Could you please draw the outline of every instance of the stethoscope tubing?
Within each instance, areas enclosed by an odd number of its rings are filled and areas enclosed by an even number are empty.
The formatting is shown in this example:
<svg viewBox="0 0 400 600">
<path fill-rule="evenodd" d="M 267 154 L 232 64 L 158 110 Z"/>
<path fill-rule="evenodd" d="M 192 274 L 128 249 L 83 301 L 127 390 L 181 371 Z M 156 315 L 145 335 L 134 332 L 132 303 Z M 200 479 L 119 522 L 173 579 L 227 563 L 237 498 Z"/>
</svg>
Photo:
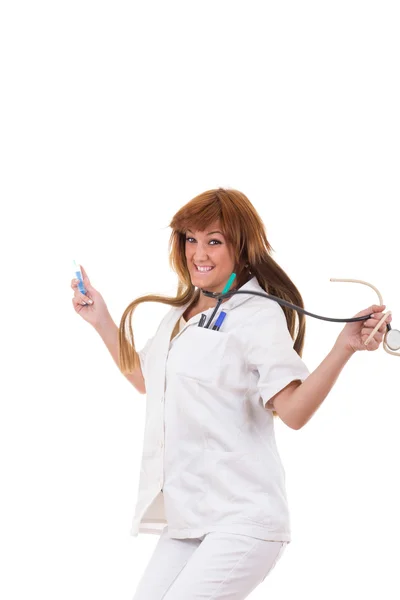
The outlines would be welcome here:
<svg viewBox="0 0 400 600">
<path fill-rule="evenodd" d="M 322 320 L 333 322 L 343 322 L 347 323 L 361 321 L 365 321 L 373 316 L 374 313 L 364 315 L 359 317 L 345 318 L 338 318 L 326 317 L 310 312 L 303 308 L 270 294 L 261 292 L 231 289 L 227 286 L 222 293 L 217 293 L 201 290 L 204 295 L 217 299 L 217 304 L 206 326 L 208 328 L 223 300 L 237 293 L 257 295 L 277 302 L 278 304 L 286 306 L 306 315 Z M 383 341 L 383 349 L 388 353 L 399 357 L 400 355 L 397 351 L 400 350 L 400 331 L 391 327 L 390 323 L 385 323 L 386 327 L 386 332 Z M 374 286 L 366 281 L 353 279 L 343 279 L 331 278 L 330 280 L 336 282 L 350 282 L 363 284 L 375 290 L 379 298 L 380 305 L 383 305 L 382 297 L 378 289 Z M 391 311 L 387 311 L 369 335 L 363 344 L 368 344 L 381 325 L 391 313 Z M 230 286 L 232 279 L 227 283 Z"/>
<path fill-rule="evenodd" d="M 341 319 L 321 316 L 313 313 L 305 309 L 280 298 L 270 294 L 254 291 L 236 290 L 232 290 L 220 295 L 215 295 L 212 293 L 203 291 L 204 295 L 218 299 L 217 305 L 207 324 L 208 326 L 223 300 L 230 297 L 235 294 L 251 294 L 271 299 L 282 305 L 286 306 L 304 314 L 311 316 L 318 319 L 334 322 L 351 322 L 364 321 L 372 317 L 374 313 L 364 315 L 360 317 L 346 318 Z M 391 327 L 390 324 L 386 324 L 388 331 Z"/>
</svg>

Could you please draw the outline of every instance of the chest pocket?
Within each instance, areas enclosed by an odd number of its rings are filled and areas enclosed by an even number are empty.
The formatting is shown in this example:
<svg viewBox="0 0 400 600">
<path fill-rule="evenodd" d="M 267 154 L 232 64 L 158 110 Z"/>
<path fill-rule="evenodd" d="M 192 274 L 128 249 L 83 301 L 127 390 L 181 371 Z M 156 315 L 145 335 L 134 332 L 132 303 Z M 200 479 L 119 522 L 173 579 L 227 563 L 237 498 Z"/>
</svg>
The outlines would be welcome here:
<svg viewBox="0 0 400 600">
<path fill-rule="evenodd" d="M 170 351 L 170 356 L 171 366 L 176 373 L 182 376 L 201 381 L 211 383 L 215 383 L 219 380 L 223 366 L 224 356 L 227 343 L 228 334 L 227 333 L 197 326 L 197 324 L 188 327 L 175 341 Z"/>
</svg>

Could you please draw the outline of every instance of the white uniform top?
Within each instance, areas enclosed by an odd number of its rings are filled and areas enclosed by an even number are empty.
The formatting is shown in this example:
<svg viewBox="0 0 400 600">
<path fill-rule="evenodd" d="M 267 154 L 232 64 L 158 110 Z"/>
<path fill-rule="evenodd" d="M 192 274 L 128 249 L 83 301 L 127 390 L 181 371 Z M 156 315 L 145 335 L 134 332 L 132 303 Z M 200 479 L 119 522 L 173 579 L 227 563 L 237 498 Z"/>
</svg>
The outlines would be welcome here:
<svg viewBox="0 0 400 600">
<path fill-rule="evenodd" d="M 140 533 L 160 534 L 167 524 L 170 537 L 177 538 L 199 537 L 210 531 L 230 532 L 273 541 L 291 541 L 290 520 L 285 485 L 285 472 L 276 446 L 272 408 L 266 404 L 270 398 L 294 380 L 304 381 L 310 373 L 302 359 L 293 348 L 293 344 L 281 306 L 273 300 L 249 294 L 235 294 L 220 306 L 227 314 L 219 331 L 198 327 L 200 313 L 188 320 L 171 341 L 171 334 L 189 304 L 182 307 L 172 307 L 162 320 L 155 334 L 139 353 L 146 386 L 146 419 L 137 503 L 130 533 L 135 537 Z M 264 292 L 254 276 L 239 289 Z M 206 310 L 207 322 L 214 308 Z"/>
</svg>

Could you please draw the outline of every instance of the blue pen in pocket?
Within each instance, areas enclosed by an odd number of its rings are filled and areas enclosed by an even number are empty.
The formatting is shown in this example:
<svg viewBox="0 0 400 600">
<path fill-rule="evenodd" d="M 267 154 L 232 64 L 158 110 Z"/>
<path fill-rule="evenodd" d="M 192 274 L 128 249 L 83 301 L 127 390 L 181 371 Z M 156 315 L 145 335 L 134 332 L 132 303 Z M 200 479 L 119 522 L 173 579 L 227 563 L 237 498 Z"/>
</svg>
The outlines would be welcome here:
<svg viewBox="0 0 400 600">
<path fill-rule="evenodd" d="M 226 314 L 226 312 L 222 311 L 221 312 L 216 320 L 216 321 L 213 327 L 211 328 L 214 330 L 219 331 L 220 328 L 225 318 Z"/>
<path fill-rule="evenodd" d="M 83 280 L 81 271 L 75 260 L 73 260 L 73 264 L 74 276 L 79 280 L 78 287 L 79 291 L 85 295 L 87 291 L 83 283 Z"/>
</svg>

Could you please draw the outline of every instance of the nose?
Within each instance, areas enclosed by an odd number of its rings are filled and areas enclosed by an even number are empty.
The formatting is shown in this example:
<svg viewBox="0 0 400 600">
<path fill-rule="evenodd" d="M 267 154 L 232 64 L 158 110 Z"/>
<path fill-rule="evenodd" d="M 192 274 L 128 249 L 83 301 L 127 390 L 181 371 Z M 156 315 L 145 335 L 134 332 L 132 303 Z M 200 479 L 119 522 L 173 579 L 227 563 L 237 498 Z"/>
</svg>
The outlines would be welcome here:
<svg viewBox="0 0 400 600">
<path fill-rule="evenodd" d="M 201 244 L 197 244 L 196 249 L 193 255 L 194 261 L 198 260 L 200 262 L 204 262 L 208 259 L 208 255 L 205 249 Z"/>
</svg>

